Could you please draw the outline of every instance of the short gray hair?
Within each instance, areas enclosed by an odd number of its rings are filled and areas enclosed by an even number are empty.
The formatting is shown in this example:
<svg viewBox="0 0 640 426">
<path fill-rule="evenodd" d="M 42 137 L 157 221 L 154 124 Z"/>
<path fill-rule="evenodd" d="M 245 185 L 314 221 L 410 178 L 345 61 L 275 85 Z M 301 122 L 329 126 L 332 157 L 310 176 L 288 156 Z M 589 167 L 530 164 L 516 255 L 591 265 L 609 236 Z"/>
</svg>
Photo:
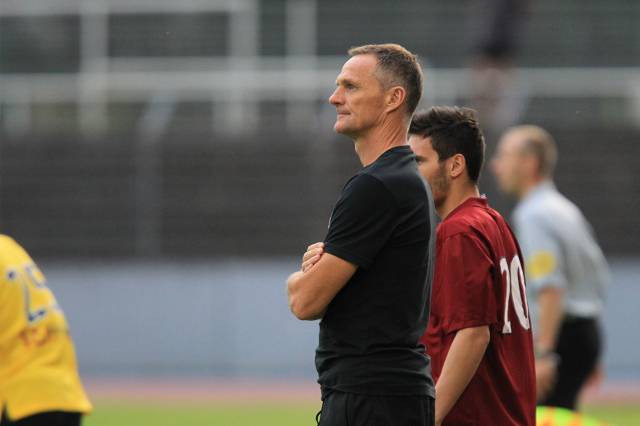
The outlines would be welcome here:
<svg viewBox="0 0 640 426">
<path fill-rule="evenodd" d="M 398 44 L 387 43 L 389 44 L 373 44 L 350 48 L 348 52 L 350 56 L 369 54 L 376 56 L 379 69 L 385 74 L 389 76 L 390 82 L 384 85 L 390 84 L 396 86 L 402 86 L 406 92 L 406 102 L 408 115 L 411 116 L 415 111 L 421 98 L 423 90 L 423 73 L 420 65 L 417 56 Z"/>
<path fill-rule="evenodd" d="M 535 125 L 521 125 L 510 128 L 507 132 L 518 132 L 523 136 L 524 144 L 522 148 L 525 153 L 533 155 L 538 160 L 538 171 L 540 175 L 549 178 L 553 177 L 558 158 L 557 147 L 553 137 L 544 129 Z"/>
</svg>

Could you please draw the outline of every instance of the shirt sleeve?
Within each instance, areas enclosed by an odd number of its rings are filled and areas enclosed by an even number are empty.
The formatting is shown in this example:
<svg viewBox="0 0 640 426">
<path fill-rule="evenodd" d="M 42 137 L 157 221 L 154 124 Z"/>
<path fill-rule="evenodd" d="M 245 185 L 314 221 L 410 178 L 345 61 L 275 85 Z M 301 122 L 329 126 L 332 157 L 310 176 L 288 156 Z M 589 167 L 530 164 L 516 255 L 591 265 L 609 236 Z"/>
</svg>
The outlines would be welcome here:
<svg viewBox="0 0 640 426">
<path fill-rule="evenodd" d="M 440 245 L 436 264 L 436 275 L 439 275 L 441 316 L 442 326 L 445 332 L 450 333 L 466 328 L 497 324 L 498 320 L 498 303 L 497 298 L 501 296 L 500 289 L 494 287 L 496 281 L 494 275 L 496 269 L 486 248 L 480 240 L 468 233 L 459 233 L 449 237 Z"/>
<path fill-rule="evenodd" d="M 325 251 L 366 269 L 371 266 L 377 254 L 390 238 L 396 223 L 398 213 L 394 197 L 386 187 L 376 178 L 366 174 L 361 174 L 348 183 L 333 211 L 327 235 L 325 239 Z"/>
<path fill-rule="evenodd" d="M 531 217 L 526 220 L 518 222 L 516 227 L 518 238 L 525 260 L 525 270 L 528 284 L 536 291 L 548 287 L 563 288 L 567 286 L 566 274 L 563 268 L 564 260 L 560 240 L 554 233 L 551 226 L 538 218 Z"/>
</svg>

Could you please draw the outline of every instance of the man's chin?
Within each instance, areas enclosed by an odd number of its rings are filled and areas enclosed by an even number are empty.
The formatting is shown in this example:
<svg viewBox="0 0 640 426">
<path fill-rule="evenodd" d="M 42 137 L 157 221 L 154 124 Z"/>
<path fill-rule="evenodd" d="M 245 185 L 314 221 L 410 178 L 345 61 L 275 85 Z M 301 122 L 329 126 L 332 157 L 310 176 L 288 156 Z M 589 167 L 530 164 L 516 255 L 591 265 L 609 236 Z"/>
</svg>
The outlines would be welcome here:
<svg viewBox="0 0 640 426">
<path fill-rule="evenodd" d="M 346 126 L 338 120 L 337 120 L 333 128 L 336 133 L 340 134 L 344 134 L 348 131 Z"/>
<path fill-rule="evenodd" d="M 354 129 L 351 128 L 343 123 L 340 122 L 340 120 L 337 120 L 333 128 L 336 133 L 347 136 L 353 138 L 355 133 Z"/>
</svg>

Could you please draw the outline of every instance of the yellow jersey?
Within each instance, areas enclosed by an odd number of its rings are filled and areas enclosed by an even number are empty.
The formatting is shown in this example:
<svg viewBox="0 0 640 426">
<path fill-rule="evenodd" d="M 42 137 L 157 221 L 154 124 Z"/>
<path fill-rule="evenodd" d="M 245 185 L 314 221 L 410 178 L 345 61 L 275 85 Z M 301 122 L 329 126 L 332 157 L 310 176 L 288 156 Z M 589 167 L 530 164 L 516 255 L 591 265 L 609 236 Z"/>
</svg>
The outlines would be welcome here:
<svg viewBox="0 0 640 426">
<path fill-rule="evenodd" d="M 45 277 L 24 249 L 8 236 L 0 235 L 0 414 L 5 410 L 9 417 L 14 420 L 38 413 L 49 411 L 65 411 L 87 413 L 92 409 L 79 378 L 74 347 L 69 332 L 67 321 L 52 292 L 46 285 Z"/>
</svg>

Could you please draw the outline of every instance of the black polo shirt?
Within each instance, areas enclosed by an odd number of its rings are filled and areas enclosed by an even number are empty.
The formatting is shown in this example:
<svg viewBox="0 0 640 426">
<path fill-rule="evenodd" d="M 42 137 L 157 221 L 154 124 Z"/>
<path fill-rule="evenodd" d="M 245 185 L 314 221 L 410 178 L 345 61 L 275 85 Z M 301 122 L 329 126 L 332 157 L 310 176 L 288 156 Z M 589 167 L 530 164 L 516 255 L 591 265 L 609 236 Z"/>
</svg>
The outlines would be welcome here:
<svg viewBox="0 0 640 426">
<path fill-rule="evenodd" d="M 356 273 L 330 303 L 320 325 L 319 344 L 316 353 L 316 366 L 323 392 L 330 389 L 353 393 L 379 395 L 435 395 L 430 369 L 430 362 L 419 340 L 425 330 L 429 315 L 435 217 L 432 197 L 429 187 L 419 175 L 414 155 L 408 146 L 399 146 L 386 151 L 373 163 L 363 168 L 347 182 L 332 214 L 324 250 L 358 266 Z"/>
</svg>

